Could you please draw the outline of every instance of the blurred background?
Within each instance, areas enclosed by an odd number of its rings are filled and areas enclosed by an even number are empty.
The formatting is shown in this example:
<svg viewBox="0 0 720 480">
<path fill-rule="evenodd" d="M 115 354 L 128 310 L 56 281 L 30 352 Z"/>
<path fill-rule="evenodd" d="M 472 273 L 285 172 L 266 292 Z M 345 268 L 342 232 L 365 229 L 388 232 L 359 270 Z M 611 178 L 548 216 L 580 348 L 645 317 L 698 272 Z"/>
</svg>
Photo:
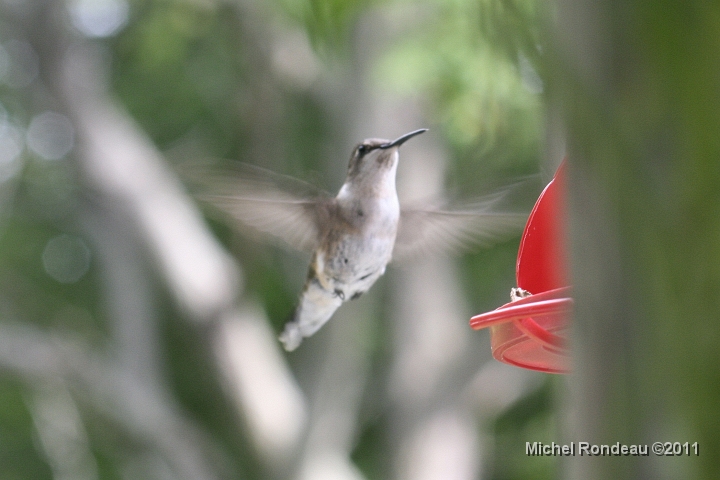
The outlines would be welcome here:
<svg viewBox="0 0 720 480">
<path fill-rule="evenodd" d="M 398 186 L 402 200 L 473 198 L 543 169 L 544 133 L 543 81 L 538 68 L 545 8 L 542 2 L 295 1 L 129 0 L 11 1 L 2 2 L 0 33 L 0 318 L 0 479 L 386 479 L 553 478 L 554 460 L 525 457 L 525 439 L 552 441 L 555 428 L 551 377 L 504 366 L 491 359 L 488 334 L 469 329 L 469 317 L 509 302 L 519 238 L 457 259 L 441 255 L 392 268 L 364 298 L 345 305 L 325 328 L 289 355 L 275 338 L 294 308 L 310 258 L 241 232 L 190 197 L 175 168 L 195 161 L 246 162 L 302 179 L 333 193 L 342 185 L 352 147 L 366 137 L 392 138 L 424 126 L 431 131 L 403 147 Z M 529 212 L 542 182 L 536 182 L 523 207 Z"/>
<path fill-rule="evenodd" d="M 717 8 L 692 6 L 664 9 L 638 2 L 548 2 L 533 0 L 66 0 L 0 1 L 0 479 L 444 479 L 657 478 L 696 478 L 717 470 L 713 454 L 679 463 L 621 463 L 608 470 L 551 457 L 527 457 L 524 442 L 615 441 L 702 441 L 703 454 L 717 446 L 717 403 L 716 323 L 718 274 L 717 219 L 717 91 Z M 400 200 L 472 198 L 531 174 L 540 179 L 524 205 L 529 209 L 565 154 L 565 137 L 573 156 L 573 251 L 578 289 L 577 375 L 560 377 L 513 368 L 491 359 L 488 331 L 471 331 L 468 318 L 509 302 L 519 238 L 457 258 L 440 254 L 391 268 L 365 296 L 340 308 L 329 324 L 290 355 L 275 340 L 301 292 L 309 258 L 241 231 L 192 198 L 177 169 L 194 161 L 244 162 L 305 180 L 333 193 L 342 185 L 352 147 L 366 137 L 393 138 L 423 126 L 431 130 L 403 147 L 398 175 Z M 637 334 L 654 321 L 659 327 L 654 337 Z M 626 331 L 618 321 L 638 322 Z"/>
</svg>

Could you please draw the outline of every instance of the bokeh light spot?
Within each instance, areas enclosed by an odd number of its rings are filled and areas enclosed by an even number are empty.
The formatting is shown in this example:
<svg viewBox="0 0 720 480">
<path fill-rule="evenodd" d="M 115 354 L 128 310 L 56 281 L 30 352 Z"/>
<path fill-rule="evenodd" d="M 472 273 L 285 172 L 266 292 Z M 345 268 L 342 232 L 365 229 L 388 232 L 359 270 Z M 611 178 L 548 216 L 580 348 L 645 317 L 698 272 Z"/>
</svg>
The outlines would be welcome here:
<svg viewBox="0 0 720 480">
<path fill-rule="evenodd" d="M 27 145 L 31 150 L 47 160 L 57 160 L 62 158 L 71 151 L 74 145 L 74 128 L 70 120 L 65 116 L 55 112 L 48 111 L 40 114 L 34 117 L 31 122 L 27 132 Z"/>
<path fill-rule="evenodd" d="M 73 24 L 80 32 L 89 37 L 107 37 L 115 34 L 127 23 L 129 6 L 126 0 L 75 0 L 69 6 Z"/>
<path fill-rule="evenodd" d="M 43 267 L 48 275 L 59 282 L 68 284 L 77 282 L 88 271 L 90 263 L 91 255 L 90 250 L 82 239 L 71 235 L 63 234 L 49 240 L 44 249 L 42 256 Z"/>
</svg>

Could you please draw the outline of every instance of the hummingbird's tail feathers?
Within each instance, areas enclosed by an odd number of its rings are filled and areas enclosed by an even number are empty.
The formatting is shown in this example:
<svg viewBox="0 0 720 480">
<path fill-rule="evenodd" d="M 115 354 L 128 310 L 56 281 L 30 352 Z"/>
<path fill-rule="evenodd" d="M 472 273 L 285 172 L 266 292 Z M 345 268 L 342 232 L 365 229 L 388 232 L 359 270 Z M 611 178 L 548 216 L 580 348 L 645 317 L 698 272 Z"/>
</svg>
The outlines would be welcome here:
<svg viewBox="0 0 720 480">
<path fill-rule="evenodd" d="M 305 252 L 312 252 L 317 246 L 320 226 L 328 213 L 328 206 L 332 201 L 330 195 L 302 181 L 274 173 L 255 166 L 235 162 L 230 165 L 223 166 L 194 164 L 182 167 L 182 173 L 195 188 L 197 198 L 208 203 L 237 222 L 240 227 L 247 227 L 281 240 L 290 247 Z"/>
<path fill-rule="evenodd" d="M 283 331 L 279 337 L 279 341 L 283 344 L 284 349 L 289 352 L 296 350 L 302 342 L 303 338 L 299 325 L 295 322 L 288 322 L 285 326 Z"/>
<path fill-rule="evenodd" d="M 342 297 L 323 288 L 317 280 L 309 279 L 301 296 L 299 304 L 296 309 L 292 320 L 286 323 L 283 333 L 279 336 L 279 340 L 287 351 L 295 350 L 301 343 L 304 338 L 312 336 L 328 321 L 343 302 Z"/>
</svg>

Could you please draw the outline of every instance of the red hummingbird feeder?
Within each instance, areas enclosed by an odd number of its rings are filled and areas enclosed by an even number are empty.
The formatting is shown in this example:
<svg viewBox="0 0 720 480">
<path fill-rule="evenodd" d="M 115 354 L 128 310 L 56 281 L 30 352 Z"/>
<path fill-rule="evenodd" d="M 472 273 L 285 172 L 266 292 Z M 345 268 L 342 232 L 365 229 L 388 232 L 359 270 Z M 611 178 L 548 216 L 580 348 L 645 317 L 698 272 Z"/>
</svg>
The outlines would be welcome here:
<svg viewBox="0 0 720 480">
<path fill-rule="evenodd" d="M 514 366 L 551 373 L 569 373 L 569 353 L 567 338 L 573 301 L 570 296 L 571 288 L 568 284 L 565 241 L 565 161 L 563 161 L 552 180 L 542 192 L 531 213 L 522 236 L 516 266 L 516 278 L 519 289 L 514 289 L 511 295 L 514 300 L 492 311 L 472 317 L 469 325 L 475 330 L 490 327 L 492 352 L 495 359 Z"/>
</svg>

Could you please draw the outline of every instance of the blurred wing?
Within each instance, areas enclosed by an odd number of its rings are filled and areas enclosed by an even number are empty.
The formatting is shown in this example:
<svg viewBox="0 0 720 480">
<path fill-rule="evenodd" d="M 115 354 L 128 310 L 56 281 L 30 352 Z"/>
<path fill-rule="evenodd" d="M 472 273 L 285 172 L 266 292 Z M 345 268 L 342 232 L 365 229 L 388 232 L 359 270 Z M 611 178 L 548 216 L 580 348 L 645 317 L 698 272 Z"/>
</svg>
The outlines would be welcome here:
<svg viewBox="0 0 720 480">
<path fill-rule="evenodd" d="M 214 195 L 199 195 L 198 198 L 211 204 L 242 224 L 281 240 L 293 248 L 305 252 L 312 252 L 317 245 L 318 233 L 317 217 L 316 212 L 318 205 L 317 201 L 286 198 L 266 198 L 237 195 L 228 196 Z"/>
<path fill-rule="evenodd" d="M 491 208 L 491 202 L 485 201 L 450 209 L 418 208 L 404 208 L 401 213 L 396 243 L 393 253 L 393 261 L 405 261 L 424 254 L 444 252 L 455 253 L 473 247 L 486 247 L 520 234 L 528 218 L 527 214 L 493 212 Z"/>
<path fill-rule="evenodd" d="M 236 165 L 226 168 L 208 168 L 195 165 L 188 168 L 183 168 L 183 175 L 199 187 L 200 192 L 196 194 L 197 198 L 212 205 L 244 226 L 281 240 L 293 248 L 307 252 L 313 251 L 317 244 L 319 229 L 332 201 L 329 195 L 304 182 L 248 165 Z"/>
</svg>

